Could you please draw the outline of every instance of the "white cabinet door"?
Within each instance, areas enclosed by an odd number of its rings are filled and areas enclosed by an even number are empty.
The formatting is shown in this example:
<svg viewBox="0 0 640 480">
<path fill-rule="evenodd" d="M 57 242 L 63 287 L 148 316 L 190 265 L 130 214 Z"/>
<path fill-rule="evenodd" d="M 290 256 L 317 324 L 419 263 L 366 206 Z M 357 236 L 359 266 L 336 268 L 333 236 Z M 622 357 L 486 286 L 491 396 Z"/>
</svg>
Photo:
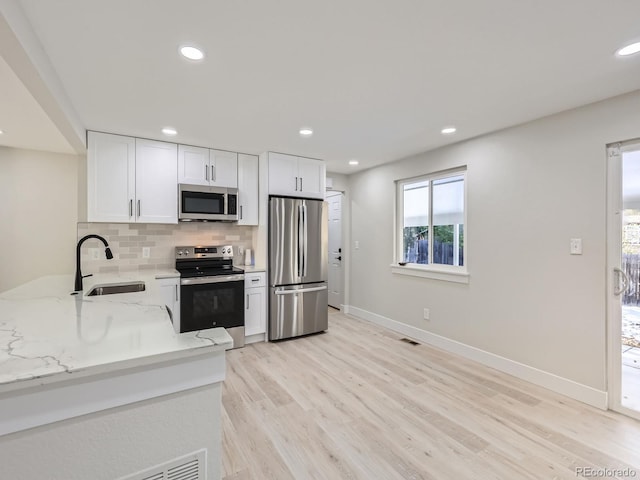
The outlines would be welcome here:
<svg viewBox="0 0 640 480">
<path fill-rule="evenodd" d="M 182 145 L 178 146 L 178 183 L 201 185 L 209 185 L 210 174 L 209 163 L 209 149 L 205 148 Z"/>
<path fill-rule="evenodd" d="M 133 206 L 135 194 L 135 138 L 94 132 L 88 132 L 87 181 L 87 221 L 92 222 L 110 222 L 127 223 L 133 220 Z"/>
<path fill-rule="evenodd" d="M 238 154 L 238 191 L 239 217 L 237 225 L 258 225 L 258 214 L 259 202 L 258 191 L 259 171 L 258 162 L 259 160 L 257 156 L 244 154 Z"/>
<path fill-rule="evenodd" d="M 180 319 L 180 299 L 179 295 L 180 291 L 179 282 L 179 278 L 169 278 L 157 279 L 156 281 L 159 287 L 162 299 L 170 311 L 170 318 L 177 333 L 179 333 Z"/>
<path fill-rule="evenodd" d="M 266 333 L 266 297 L 267 293 L 266 286 L 266 272 L 253 272 L 245 274 L 245 337 Z"/>
<path fill-rule="evenodd" d="M 141 139 L 136 139 L 136 200 L 135 207 L 136 221 L 143 223 L 178 223 L 177 210 L 177 144 Z"/>
<path fill-rule="evenodd" d="M 237 174 L 238 166 L 238 154 L 234 152 L 223 151 L 219 150 L 210 150 L 210 177 L 209 175 L 210 185 L 216 186 L 238 188 L 238 178 Z"/>
<path fill-rule="evenodd" d="M 316 198 L 323 199 L 325 194 L 326 172 L 326 167 L 324 161 L 271 152 L 269 152 L 268 172 L 269 188 L 269 194 L 276 195 L 283 195 L 307 198 Z"/>
<path fill-rule="evenodd" d="M 269 194 L 278 195 L 298 196 L 301 192 L 299 190 L 299 182 L 297 157 L 291 155 L 269 152 L 268 157 L 268 170 Z"/>
<path fill-rule="evenodd" d="M 265 288 L 252 288 L 246 290 L 245 307 L 245 336 L 249 336 L 258 334 L 262 334 L 266 332 L 266 324 L 264 320 L 265 315 L 263 313 L 265 302 Z"/>
<path fill-rule="evenodd" d="M 326 172 L 326 167 L 324 162 L 319 160 L 298 157 L 298 173 L 300 186 L 300 190 L 303 196 L 324 199 L 325 194 Z"/>
</svg>

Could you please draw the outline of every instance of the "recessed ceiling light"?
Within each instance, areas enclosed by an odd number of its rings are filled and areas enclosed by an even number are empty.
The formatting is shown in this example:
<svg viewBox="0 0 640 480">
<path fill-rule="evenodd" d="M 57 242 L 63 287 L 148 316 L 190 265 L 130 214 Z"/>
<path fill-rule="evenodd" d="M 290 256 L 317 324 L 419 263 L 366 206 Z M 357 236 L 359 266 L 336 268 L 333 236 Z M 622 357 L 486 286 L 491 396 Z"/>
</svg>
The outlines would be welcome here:
<svg viewBox="0 0 640 480">
<path fill-rule="evenodd" d="M 4 134 L 4 131 L 0 129 L 0 135 Z"/>
<path fill-rule="evenodd" d="M 626 46 L 622 48 L 617 51 L 617 55 L 622 56 L 626 56 L 634 54 L 640 52 L 640 42 L 637 42 Z"/>
<path fill-rule="evenodd" d="M 313 130 L 310 128 L 304 127 L 299 130 L 299 134 L 304 137 L 308 137 L 312 135 L 313 135 Z"/>
<path fill-rule="evenodd" d="M 449 135 L 454 134 L 457 130 L 456 128 L 452 126 L 450 126 L 443 128 L 441 131 L 441 133 L 445 135 Z"/>
<path fill-rule="evenodd" d="M 349 165 L 353 165 L 354 166 L 359 164 L 359 161 L 357 160 L 351 160 L 347 163 L 349 163 Z"/>
<path fill-rule="evenodd" d="M 174 136 L 178 134 L 177 130 L 171 127 L 166 127 L 162 129 L 162 133 L 169 136 Z"/>
<path fill-rule="evenodd" d="M 193 46 L 182 46 L 180 49 L 180 53 L 186 58 L 190 60 L 201 60 L 205 57 L 203 51 Z"/>
</svg>

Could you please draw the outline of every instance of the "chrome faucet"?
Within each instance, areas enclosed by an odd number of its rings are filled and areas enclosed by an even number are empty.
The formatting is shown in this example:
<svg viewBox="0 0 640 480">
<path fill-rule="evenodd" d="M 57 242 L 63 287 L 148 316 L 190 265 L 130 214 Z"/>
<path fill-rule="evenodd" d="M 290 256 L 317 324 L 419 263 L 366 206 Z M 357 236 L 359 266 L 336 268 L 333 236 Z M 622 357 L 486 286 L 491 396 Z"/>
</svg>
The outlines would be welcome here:
<svg viewBox="0 0 640 480">
<path fill-rule="evenodd" d="M 82 279 L 91 275 L 82 276 L 80 264 L 80 257 L 81 245 L 87 240 L 91 238 L 95 238 L 99 240 L 104 244 L 105 248 L 105 254 L 107 259 L 112 259 L 113 255 L 110 249 L 106 239 L 101 236 L 94 234 L 89 234 L 80 239 L 78 242 L 76 250 L 76 269 L 74 291 L 77 292 L 81 292 L 83 289 L 83 283 Z"/>
</svg>

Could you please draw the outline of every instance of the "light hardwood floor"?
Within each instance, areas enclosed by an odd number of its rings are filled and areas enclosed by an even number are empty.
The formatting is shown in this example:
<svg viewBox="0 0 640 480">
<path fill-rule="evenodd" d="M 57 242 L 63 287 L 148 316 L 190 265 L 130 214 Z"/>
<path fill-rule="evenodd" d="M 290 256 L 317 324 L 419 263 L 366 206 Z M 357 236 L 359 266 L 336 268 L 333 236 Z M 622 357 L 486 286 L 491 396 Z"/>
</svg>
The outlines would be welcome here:
<svg viewBox="0 0 640 480">
<path fill-rule="evenodd" d="M 275 343 L 259 343 L 228 352 L 227 376 L 223 389 L 223 478 L 227 480 L 305 479 L 574 479 L 587 477 L 587 469 L 625 470 L 630 477 L 603 475 L 595 478 L 640 478 L 640 422 L 612 412 L 604 412 L 465 359 L 425 345 L 412 345 L 401 341 L 401 335 L 332 310 L 328 333 Z"/>
</svg>

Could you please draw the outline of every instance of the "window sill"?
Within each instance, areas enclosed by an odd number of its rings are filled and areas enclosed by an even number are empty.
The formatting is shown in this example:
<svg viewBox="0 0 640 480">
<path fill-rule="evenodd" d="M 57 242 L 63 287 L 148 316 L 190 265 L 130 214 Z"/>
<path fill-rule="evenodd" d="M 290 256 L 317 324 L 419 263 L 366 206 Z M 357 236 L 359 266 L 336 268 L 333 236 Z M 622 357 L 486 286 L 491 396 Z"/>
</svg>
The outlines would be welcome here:
<svg viewBox="0 0 640 480">
<path fill-rule="evenodd" d="M 468 284 L 470 276 L 466 270 L 453 270 L 444 266 L 440 267 L 431 265 L 429 266 L 420 266 L 416 264 L 403 266 L 396 263 L 390 265 L 393 274 L 405 275 L 432 279 L 452 282 L 457 283 Z"/>
</svg>

